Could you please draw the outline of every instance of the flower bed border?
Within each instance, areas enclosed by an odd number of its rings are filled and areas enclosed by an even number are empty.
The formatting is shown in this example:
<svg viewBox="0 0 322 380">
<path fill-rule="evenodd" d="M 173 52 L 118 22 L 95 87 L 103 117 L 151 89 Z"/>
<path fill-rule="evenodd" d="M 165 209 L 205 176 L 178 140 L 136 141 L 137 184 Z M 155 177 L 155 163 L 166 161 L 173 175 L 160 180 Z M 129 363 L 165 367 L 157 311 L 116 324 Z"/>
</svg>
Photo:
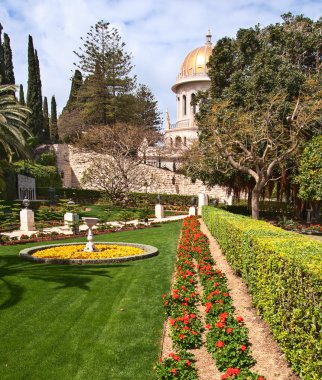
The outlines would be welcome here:
<svg viewBox="0 0 322 380">
<path fill-rule="evenodd" d="M 37 251 L 42 249 L 46 249 L 54 247 L 73 245 L 85 245 L 84 241 L 79 243 L 67 243 L 36 246 L 34 247 L 24 249 L 19 252 L 19 255 L 22 259 L 39 263 L 55 264 L 64 265 L 71 265 L 75 264 L 79 265 L 94 264 L 104 264 L 124 262 L 129 261 L 140 260 L 152 257 L 158 255 L 158 250 L 156 247 L 148 245 L 132 243 L 120 242 L 99 242 L 98 244 L 118 245 L 123 246 L 131 246 L 142 249 L 146 252 L 140 255 L 134 255 L 122 257 L 115 258 L 97 259 L 63 259 L 43 258 L 33 257 L 32 254 Z"/>
</svg>

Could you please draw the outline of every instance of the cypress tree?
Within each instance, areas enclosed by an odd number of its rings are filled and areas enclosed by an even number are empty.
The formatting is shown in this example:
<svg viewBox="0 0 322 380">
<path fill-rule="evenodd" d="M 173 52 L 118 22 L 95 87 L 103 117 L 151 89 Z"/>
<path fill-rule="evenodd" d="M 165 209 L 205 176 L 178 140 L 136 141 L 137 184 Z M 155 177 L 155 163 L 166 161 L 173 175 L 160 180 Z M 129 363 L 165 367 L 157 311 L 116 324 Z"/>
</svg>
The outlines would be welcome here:
<svg viewBox="0 0 322 380">
<path fill-rule="evenodd" d="M 69 98 L 63 110 L 69 110 L 69 111 L 75 108 L 78 94 L 79 90 L 83 84 L 83 80 L 81 72 L 77 69 L 76 68 L 74 75 L 72 79 L 71 88 Z"/>
<path fill-rule="evenodd" d="M 45 95 L 44 99 L 43 108 L 43 123 L 44 137 L 46 142 L 50 140 L 50 134 L 49 121 L 48 104 L 47 98 Z"/>
<path fill-rule="evenodd" d="M 57 116 L 57 108 L 56 103 L 55 96 L 52 96 L 51 103 L 51 108 L 50 123 L 49 128 L 50 126 L 50 139 L 52 143 L 54 143 L 58 142 L 58 135 Z"/>
<path fill-rule="evenodd" d="M 8 35 L 4 32 L 3 52 L 3 57 L 4 57 L 3 61 L 4 65 L 4 73 L 5 83 L 3 84 L 15 84 L 14 69 L 13 70 L 12 53 L 10 43 L 10 39 Z"/>
<path fill-rule="evenodd" d="M 3 28 L 1 22 L 0 25 L 0 86 L 2 83 L 3 85 L 5 80 L 4 63 L 4 55 L 2 43 L 2 32 Z"/>
<path fill-rule="evenodd" d="M 27 99 L 27 107 L 32 108 L 36 101 L 36 74 L 35 63 L 34 50 L 32 37 L 29 34 L 28 41 L 28 78 Z"/>
<path fill-rule="evenodd" d="M 43 129 L 42 97 L 41 92 L 41 85 L 39 63 L 37 53 L 38 52 L 34 50 L 32 37 L 29 34 L 28 47 L 28 84 L 27 101 L 27 105 L 32 111 L 32 113 L 28 119 L 28 125 L 36 136 L 42 141 L 44 132 Z"/>
<path fill-rule="evenodd" d="M 24 106 L 25 105 L 26 105 L 25 101 L 24 92 L 23 86 L 24 85 L 20 84 L 19 89 L 19 103 Z"/>
</svg>

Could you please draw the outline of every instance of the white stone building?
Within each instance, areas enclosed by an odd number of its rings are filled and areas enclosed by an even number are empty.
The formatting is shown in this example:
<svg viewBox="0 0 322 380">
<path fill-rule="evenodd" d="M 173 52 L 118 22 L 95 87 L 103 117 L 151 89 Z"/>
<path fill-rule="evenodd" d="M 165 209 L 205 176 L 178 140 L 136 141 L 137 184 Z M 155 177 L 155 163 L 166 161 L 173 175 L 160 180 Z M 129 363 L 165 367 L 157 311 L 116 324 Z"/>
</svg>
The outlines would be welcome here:
<svg viewBox="0 0 322 380">
<path fill-rule="evenodd" d="M 198 137 L 198 128 L 195 121 L 195 115 L 198 111 L 198 106 L 191 104 L 198 91 L 204 91 L 210 88 L 210 79 L 207 74 L 208 70 L 207 65 L 213 47 L 209 30 L 204 45 L 196 48 L 187 54 L 182 63 L 174 85 L 172 86 L 172 90 L 175 94 L 176 98 L 176 122 L 171 122 L 169 113 L 166 111 L 165 145 L 147 147 L 145 163 L 154 166 L 161 168 L 165 168 L 174 171 L 180 167 L 180 157 L 182 150 L 192 144 Z"/>
<path fill-rule="evenodd" d="M 179 74 L 177 76 L 175 84 L 171 87 L 176 96 L 176 123 L 171 123 L 169 115 L 167 113 L 165 135 L 166 145 L 175 147 L 188 146 L 192 142 L 198 138 L 197 132 L 198 130 L 195 120 L 195 115 L 198 110 L 198 106 L 191 104 L 198 91 L 204 91 L 210 88 L 210 80 L 207 73 L 207 64 L 213 48 L 210 31 L 208 31 L 204 45 L 196 48 L 187 54 L 181 66 Z"/>
</svg>

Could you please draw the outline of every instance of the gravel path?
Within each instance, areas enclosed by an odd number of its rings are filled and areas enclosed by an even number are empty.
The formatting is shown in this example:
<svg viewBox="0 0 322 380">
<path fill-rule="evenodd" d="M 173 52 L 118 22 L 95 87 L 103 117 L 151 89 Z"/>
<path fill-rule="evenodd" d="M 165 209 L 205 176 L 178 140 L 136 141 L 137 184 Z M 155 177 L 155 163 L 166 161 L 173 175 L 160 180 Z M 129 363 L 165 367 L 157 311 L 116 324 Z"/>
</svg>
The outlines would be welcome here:
<svg viewBox="0 0 322 380">
<path fill-rule="evenodd" d="M 265 376 L 267 380 L 301 380 L 294 373 L 287 363 L 281 350 L 278 345 L 273 339 L 268 324 L 262 320 L 253 306 L 245 284 L 241 278 L 235 275 L 221 251 L 218 244 L 202 220 L 200 220 L 201 226 L 201 231 L 208 237 L 210 244 L 210 248 L 217 267 L 227 276 L 229 292 L 233 300 L 233 304 L 236 310 L 236 315 L 243 316 L 245 324 L 249 331 L 249 339 L 252 345 L 252 353 L 257 363 L 251 370 Z M 215 365 L 215 361 L 207 351 L 204 344 L 200 349 L 189 350 L 195 355 L 196 361 L 196 366 L 200 380 L 220 380 L 221 375 Z M 169 333 L 169 323 L 165 321 L 161 357 L 167 357 L 169 353 L 174 351 Z M 201 304 L 198 306 L 202 321 L 204 321 L 205 315 L 204 309 Z M 198 284 L 198 291 L 202 293 L 202 287 Z M 205 341 L 205 335 L 202 340 Z"/>
<path fill-rule="evenodd" d="M 210 247 L 212 254 L 217 266 L 224 272 L 227 277 L 230 294 L 233 300 L 234 307 L 236 308 L 236 314 L 243 316 L 246 325 L 249 330 L 249 339 L 252 344 L 253 357 L 258 361 L 252 370 L 266 377 L 267 380 L 301 380 L 293 372 L 284 358 L 282 351 L 274 340 L 270 331 L 268 324 L 261 319 L 257 314 L 257 310 L 253 306 L 246 286 L 241 278 L 235 275 L 221 251 L 218 244 L 202 220 L 200 220 L 201 226 L 201 231 L 206 234 L 210 242 Z M 209 380 L 214 378 L 209 376 Z"/>
</svg>

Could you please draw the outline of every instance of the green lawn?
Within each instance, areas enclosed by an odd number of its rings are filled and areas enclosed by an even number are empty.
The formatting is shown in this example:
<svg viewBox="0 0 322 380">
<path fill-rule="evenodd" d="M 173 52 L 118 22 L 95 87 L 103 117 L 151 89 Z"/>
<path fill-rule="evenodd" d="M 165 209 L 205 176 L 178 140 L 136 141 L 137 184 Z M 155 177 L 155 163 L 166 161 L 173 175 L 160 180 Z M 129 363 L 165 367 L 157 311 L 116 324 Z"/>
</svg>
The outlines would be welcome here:
<svg viewBox="0 0 322 380">
<path fill-rule="evenodd" d="M 0 378 L 13 380 L 26 379 L 60 379 L 150 380 L 155 378 L 152 367 L 157 361 L 163 324 L 165 318 L 161 297 L 169 289 L 171 276 L 174 265 L 177 242 L 181 223 L 177 222 L 150 229 L 95 236 L 96 241 L 123 241 L 150 244 L 159 247 L 159 256 L 141 261 L 107 265 L 65 266 L 38 264 L 22 261 L 17 255 L 20 250 L 33 244 L 0 247 Z"/>
</svg>

